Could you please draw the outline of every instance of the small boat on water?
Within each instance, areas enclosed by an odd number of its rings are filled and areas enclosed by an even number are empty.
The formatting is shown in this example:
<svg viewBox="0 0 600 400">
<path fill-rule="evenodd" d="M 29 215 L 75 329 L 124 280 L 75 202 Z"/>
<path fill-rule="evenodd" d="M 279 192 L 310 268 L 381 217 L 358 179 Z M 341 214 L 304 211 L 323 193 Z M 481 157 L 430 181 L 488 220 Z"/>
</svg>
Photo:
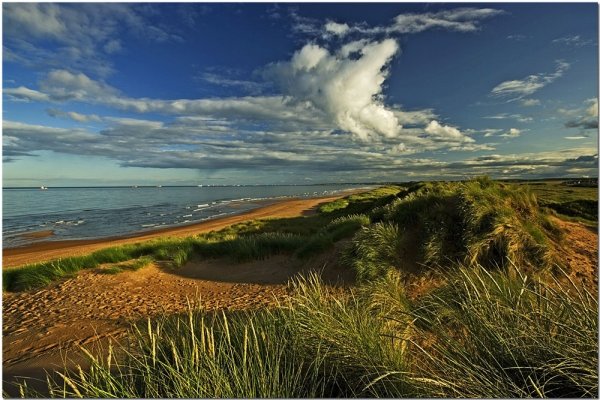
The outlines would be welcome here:
<svg viewBox="0 0 600 400">
<path fill-rule="evenodd" d="M 40 190 L 46 190 L 49 188 L 45 186 L 40 186 Z"/>
</svg>

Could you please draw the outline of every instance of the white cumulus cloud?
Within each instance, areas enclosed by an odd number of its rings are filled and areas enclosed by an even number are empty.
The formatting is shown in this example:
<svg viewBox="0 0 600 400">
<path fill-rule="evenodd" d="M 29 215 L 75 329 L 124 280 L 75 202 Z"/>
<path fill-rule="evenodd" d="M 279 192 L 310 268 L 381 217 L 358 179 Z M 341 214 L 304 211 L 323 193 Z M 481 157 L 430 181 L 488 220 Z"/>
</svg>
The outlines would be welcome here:
<svg viewBox="0 0 600 400">
<path fill-rule="evenodd" d="M 327 33 L 333 34 L 337 36 L 343 36 L 347 33 L 349 32 L 350 28 L 348 24 L 344 23 L 337 23 L 332 21 L 328 21 L 325 25 L 325 29 Z"/>
<path fill-rule="evenodd" d="M 394 111 L 384 105 L 381 98 L 384 82 L 388 73 L 386 67 L 394 55 L 398 53 L 399 47 L 396 41 L 391 38 L 378 42 L 369 42 L 359 49 L 360 58 L 350 58 L 347 50 L 332 55 L 327 49 L 314 44 L 308 44 L 295 53 L 291 61 L 276 63 L 267 70 L 266 74 L 276 80 L 284 95 L 290 96 L 295 102 L 308 102 L 317 109 L 324 110 L 340 129 L 350 132 L 364 141 L 374 136 L 394 137 L 399 134 L 401 127 Z"/>
<path fill-rule="evenodd" d="M 442 125 L 435 120 L 433 120 L 425 127 L 425 132 L 431 136 L 436 137 L 450 141 L 458 141 L 468 143 L 474 142 L 474 139 L 471 138 L 460 132 L 460 130 L 454 127 L 446 125 Z"/>
</svg>

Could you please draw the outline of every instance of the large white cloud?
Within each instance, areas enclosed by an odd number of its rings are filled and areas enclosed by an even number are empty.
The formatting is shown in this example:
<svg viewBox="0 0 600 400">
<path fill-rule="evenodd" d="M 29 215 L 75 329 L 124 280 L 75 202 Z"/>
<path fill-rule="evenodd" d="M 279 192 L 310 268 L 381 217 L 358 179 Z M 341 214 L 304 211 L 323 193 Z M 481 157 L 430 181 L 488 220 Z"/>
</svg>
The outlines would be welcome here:
<svg viewBox="0 0 600 400">
<path fill-rule="evenodd" d="M 382 99 L 383 84 L 388 74 L 387 66 L 393 56 L 398 53 L 399 47 L 396 41 L 390 38 L 379 42 L 360 43 L 352 53 L 347 46 L 334 55 L 326 49 L 314 44 L 308 44 L 294 54 L 291 61 L 276 63 L 269 68 L 265 75 L 276 80 L 284 95 L 290 96 L 295 102 L 308 102 L 316 108 L 325 111 L 340 129 L 351 132 L 363 141 L 379 135 L 394 137 L 400 133 L 401 126 L 393 110 L 384 105 Z"/>
</svg>

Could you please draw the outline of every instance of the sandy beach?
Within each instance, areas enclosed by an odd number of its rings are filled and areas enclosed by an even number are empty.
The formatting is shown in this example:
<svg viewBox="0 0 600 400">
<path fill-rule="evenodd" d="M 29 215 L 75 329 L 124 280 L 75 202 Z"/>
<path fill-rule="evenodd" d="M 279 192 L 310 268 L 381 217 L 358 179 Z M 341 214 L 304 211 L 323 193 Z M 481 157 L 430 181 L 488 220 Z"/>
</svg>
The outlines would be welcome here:
<svg viewBox="0 0 600 400">
<path fill-rule="evenodd" d="M 161 229 L 130 236 L 126 236 L 86 240 L 44 241 L 21 247 L 3 249 L 2 262 L 3 268 L 13 267 L 67 257 L 89 254 L 94 251 L 113 246 L 134 243 L 162 237 L 185 237 L 214 230 L 218 230 L 237 223 L 260 218 L 276 218 L 293 217 L 303 215 L 309 215 L 315 212 L 319 204 L 332 201 L 361 190 L 347 191 L 335 196 L 313 198 L 287 199 L 251 211 L 189 225 Z"/>
<path fill-rule="evenodd" d="M 286 297 L 288 280 L 302 271 L 318 269 L 333 283 L 347 278 L 347 271 L 341 271 L 335 262 L 337 249 L 333 249 L 307 264 L 280 255 L 266 260 L 232 264 L 224 260 L 207 260 L 195 259 L 176 271 L 156 262 L 140 271 L 109 275 L 93 270 L 82 271 L 74 278 L 30 292 L 3 293 L 3 381 L 10 382 L 20 375 L 34 377 L 43 380 L 29 382 L 43 391 L 44 371 L 62 367 L 65 358 L 85 365 L 86 361 L 78 353 L 79 345 L 90 349 L 98 345 L 106 346 L 109 340 L 118 341 L 124 337 L 129 323 L 165 313 L 171 314 L 185 312 L 191 299 L 201 299 L 205 310 L 233 310 L 269 306 Z M 314 214 L 319 204 L 347 196 L 347 192 L 337 196 L 317 198 L 284 200 L 249 212 L 196 224 L 146 233 L 134 237 L 105 239 L 94 241 L 75 241 L 47 242 L 25 247 L 5 250 L 3 256 L 4 268 L 14 266 L 87 253 L 110 246 L 136 242 L 167 236 L 182 237 L 223 228 L 229 225 L 258 218 L 293 217 Z M 16 389 L 10 385 L 5 388 L 13 395 L 17 395 Z"/>
</svg>

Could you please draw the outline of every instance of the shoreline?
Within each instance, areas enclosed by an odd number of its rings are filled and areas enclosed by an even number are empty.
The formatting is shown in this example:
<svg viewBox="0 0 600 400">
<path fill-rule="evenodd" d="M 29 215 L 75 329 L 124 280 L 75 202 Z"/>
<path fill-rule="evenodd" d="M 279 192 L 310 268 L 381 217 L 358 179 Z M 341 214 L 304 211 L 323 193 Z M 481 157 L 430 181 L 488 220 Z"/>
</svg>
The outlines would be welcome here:
<svg viewBox="0 0 600 400">
<path fill-rule="evenodd" d="M 333 196 L 306 198 L 291 198 L 278 201 L 271 204 L 240 213 L 181 226 L 170 227 L 124 235 L 93 239 L 82 239 L 47 241 L 43 241 L 22 246 L 2 249 L 2 269 L 10 268 L 62 258 L 88 254 L 104 248 L 156 239 L 162 237 L 185 237 L 214 230 L 218 230 L 237 223 L 260 218 L 277 218 L 294 217 L 316 213 L 316 207 L 322 203 L 329 202 L 356 193 L 364 191 L 364 189 L 357 189 L 343 192 Z"/>
</svg>

